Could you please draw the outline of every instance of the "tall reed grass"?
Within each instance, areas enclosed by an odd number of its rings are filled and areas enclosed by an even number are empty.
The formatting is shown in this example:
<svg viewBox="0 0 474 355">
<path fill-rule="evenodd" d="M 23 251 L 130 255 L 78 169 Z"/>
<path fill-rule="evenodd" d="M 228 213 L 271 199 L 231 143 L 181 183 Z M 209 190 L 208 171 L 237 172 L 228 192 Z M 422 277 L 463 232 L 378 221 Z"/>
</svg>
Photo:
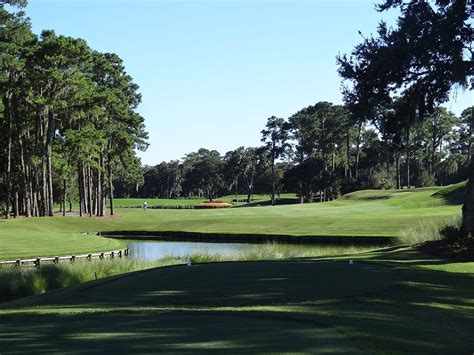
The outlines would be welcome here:
<svg viewBox="0 0 474 355">
<path fill-rule="evenodd" d="M 459 229 L 461 222 L 461 217 L 459 216 L 450 218 L 437 220 L 438 221 L 429 220 L 425 220 L 402 230 L 397 238 L 397 244 L 402 245 L 411 245 L 420 244 L 429 241 L 434 241 L 444 239 L 443 231 L 449 228 Z"/>
<path fill-rule="evenodd" d="M 368 246 L 346 245 L 294 245 L 282 244 L 271 242 L 262 244 L 256 245 L 253 250 L 237 251 L 228 253 L 194 252 L 187 256 L 187 259 L 197 263 L 202 262 L 238 261 L 280 260 L 284 259 L 310 257 L 330 257 L 369 251 L 383 246 Z"/>
<path fill-rule="evenodd" d="M 181 259 L 169 257 L 152 262 L 122 258 L 118 259 L 96 260 L 89 261 L 85 260 L 77 261 L 73 263 L 67 262 L 56 264 L 44 264 L 37 268 L 30 267 L 4 266 L 0 267 L 0 302 L 6 301 L 18 298 L 47 292 L 56 289 L 73 285 L 92 280 L 139 270 L 155 267 L 177 264 L 184 261 Z"/>
<path fill-rule="evenodd" d="M 256 245 L 252 251 L 240 251 L 224 254 L 218 254 L 207 252 L 194 252 L 184 257 L 178 257 L 168 256 L 153 262 L 126 258 L 89 261 L 85 260 L 55 264 L 43 264 L 39 268 L 29 267 L 4 266 L 0 268 L 0 302 L 27 296 L 44 293 L 52 290 L 110 276 L 156 267 L 188 263 L 189 260 L 193 263 L 233 261 L 248 261 L 285 259 L 303 257 L 315 257 L 336 256 L 374 250 L 377 246 L 345 246 L 339 245 L 331 246 L 327 245 L 321 246 L 299 246 L 274 243 Z"/>
</svg>

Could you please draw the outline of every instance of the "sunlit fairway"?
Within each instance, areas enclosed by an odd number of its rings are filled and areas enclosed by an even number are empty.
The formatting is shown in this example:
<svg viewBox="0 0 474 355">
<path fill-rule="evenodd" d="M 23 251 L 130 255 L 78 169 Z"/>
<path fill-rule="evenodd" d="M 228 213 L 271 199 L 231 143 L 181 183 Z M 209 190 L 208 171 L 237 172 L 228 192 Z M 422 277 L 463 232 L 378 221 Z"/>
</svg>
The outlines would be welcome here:
<svg viewBox="0 0 474 355">
<path fill-rule="evenodd" d="M 409 248 L 393 248 L 331 259 L 303 258 L 279 261 L 215 263 L 166 267 L 95 281 L 2 305 L 0 311 L 0 344 L 2 351 L 31 352 L 79 350 L 84 351 L 135 352 L 215 351 L 358 353 L 470 353 L 474 347 L 472 328 L 474 321 L 474 263 L 450 263 L 444 260 L 432 259 Z M 355 261 L 352 265 L 348 263 L 349 257 Z"/>
<path fill-rule="evenodd" d="M 115 207 L 119 208 L 124 207 L 135 207 L 140 208 L 143 206 L 143 202 L 146 201 L 149 207 L 156 206 L 189 206 L 198 204 L 206 200 L 202 198 L 189 198 L 167 199 L 143 198 L 142 199 L 138 198 L 119 198 L 114 200 Z"/>
<path fill-rule="evenodd" d="M 423 221 L 448 219 L 459 215 L 462 193 L 462 184 L 445 188 L 436 187 L 423 189 L 382 191 L 369 190 L 352 193 L 332 202 L 258 207 L 238 207 L 223 209 L 195 210 L 180 210 L 150 209 L 146 211 L 140 208 L 117 208 L 117 216 L 101 218 L 69 216 L 63 217 L 4 220 L 0 221 L 0 260 L 23 257 L 44 256 L 110 250 L 123 246 L 122 242 L 116 240 L 100 238 L 90 235 L 82 235 L 81 232 L 105 231 L 173 231 L 232 234 L 277 234 L 295 236 L 361 236 L 365 237 L 376 236 L 394 237 L 404 228 Z"/>
</svg>

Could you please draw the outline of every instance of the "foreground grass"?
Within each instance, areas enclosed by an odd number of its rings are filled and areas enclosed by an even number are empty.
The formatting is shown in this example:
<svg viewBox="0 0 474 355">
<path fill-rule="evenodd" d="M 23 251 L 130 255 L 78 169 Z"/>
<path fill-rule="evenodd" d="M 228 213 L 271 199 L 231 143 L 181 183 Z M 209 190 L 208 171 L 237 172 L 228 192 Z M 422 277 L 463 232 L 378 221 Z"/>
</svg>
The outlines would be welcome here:
<svg viewBox="0 0 474 355">
<path fill-rule="evenodd" d="M 146 210 L 125 208 L 117 210 L 117 216 L 104 218 L 86 217 L 80 218 L 71 216 L 63 217 L 24 219 L 0 221 L 0 260 L 24 257 L 31 257 L 90 252 L 115 249 L 123 246 L 122 242 L 111 239 L 98 238 L 90 235 L 81 235 L 80 232 L 97 231 L 170 231 L 233 234 L 274 234 L 296 236 L 370 236 L 395 237 L 404 229 L 422 221 L 430 221 L 454 217 L 460 213 L 460 201 L 451 198 L 453 192 L 441 193 L 445 188 L 434 188 L 382 191 L 369 190 L 352 193 L 332 202 L 298 205 L 291 205 L 203 210 Z M 450 187 L 455 192 L 460 186 Z"/>
<path fill-rule="evenodd" d="M 0 266 L 0 302 L 37 294 L 41 294 L 56 289 L 70 286 L 89 281 L 140 270 L 183 263 L 183 259 L 168 257 L 158 261 L 150 262 L 126 259 L 117 259 L 95 260 L 89 261 L 83 260 L 72 263 L 66 262 L 58 264 L 43 264 L 40 268 L 28 267 Z"/>
<path fill-rule="evenodd" d="M 0 266 L 0 302 L 7 301 L 27 296 L 44 293 L 49 291 L 111 276 L 158 267 L 180 264 L 184 264 L 190 261 L 194 263 L 236 261 L 254 261 L 287 259 L 291 258 L 333 256 L 358 253 L 375 249 L 375 247 L 347 246 L 294 246 L 271 243 L 256 245 L 250 250 L 235 251 L 230 253 L 220 254 L 209 252 L 201 252 L 197 251 L 182 257 L 167 256 L 155 261 L 147 261 L 125 258 L 100 260 L 96 259 L 91 261 L 81 260 L 72 263 L 64 262 L 57 264 L 43 264 L 40 268 L 30 267 Z"/>
<path fill-rule="evenodd" d="M 165 267 L 92 282 L 46 294 L 4 304 L 0 312 L 0 346 L 4 352 L 62 352 L 71 350 L 121 352 L 242 352 L 399 353 L 472 353 L 474 346 L 471 327 L 474 323 L 474 263 L 455 263 L 427 257 L 410 248 L 391 248 L 356 255 L 336 258 L 304 258 L 281 261 L 237 262 Z M 355 260 L 352 265 L 347 262 L 348 258 Z"/>
</svg>

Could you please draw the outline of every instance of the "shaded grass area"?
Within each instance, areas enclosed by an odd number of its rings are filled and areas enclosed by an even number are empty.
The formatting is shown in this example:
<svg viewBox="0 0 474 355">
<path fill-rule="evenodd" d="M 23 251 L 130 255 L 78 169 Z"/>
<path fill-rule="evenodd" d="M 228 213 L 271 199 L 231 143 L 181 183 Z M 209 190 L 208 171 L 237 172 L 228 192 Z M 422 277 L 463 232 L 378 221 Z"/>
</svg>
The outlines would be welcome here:
<svg viewBox="0 0 474 355">
<path fill-rule="evenodd" d="M 60 288 L 78 284 L 84 282 L 135 271 L 171 265 L 184 264 L 190 261 L 197 263 L 232 261 L 248 261 L 285 259 L 299 257 L 313 257 L 330 256 L 361 252 L 375 249 L 375 247 L 347 246 L 294 246 L 271 243 L 256 245 L 250 250 L 242 250 L 226 253 L 215 253 L 211 251 L 205 252 L 197 250 L 181 257 L 177 257 L 170 255 L 155 261 L 148 261 L 126 258 L 98 260 L 82 260 L 71 263 L 67 262 L 56 264 L 42 264 L 39 268 L 31 267 L 0 266 L 0 302 L 43 293 Z"/>
<path fill-rule="evenodd" d="M 250 203 L 246 201 L 248 196 L 243 194 L 237 195 L 229 195 L 221 197 L 219 199 L 232 204 L 236 207 L 248 207 L 263 206 L 267 206 L 271 205 L 271 199 L 270 195 L 264 195 L 256 194 L 252 195 Z M 280 205 L 295 204 L 299 202 L 298 196 L 294 193 L 283 193 L 276 196 L 275 204 Z"/>
<path fill-rule="evenodd" d="M 129 272 L 163 266 L 172 265 L 183 263 L 183 259 L 168 257 L 154 262 L 147 262 L 139 260 L 123 259 L 94 260 L 90 261 L 83 260 L 72 263 L 66 262 L 58 264 L 43 264 L 40 268 L 30 267 L 0 266 L 0 302 L 43 293 L 60 288 L 66 287 L 89 281 Z"/>
<path fill-rule="evenodd" d="M 346 263 L 349 257 L 323 258 L 304 258 L 282 261 L 238 262 L 165 267 L 87 283 L 75 287 L 4 304 L 0 312 L 0 344 L 3 351 L 32 352 L 70 350 L 128 352 L 236 352 L 247 351 L 258 352 L 387 353 L 471 353 L 474 348 L 472 329 L 474 322 L 474 263 L 453 263 L 428 257 L 410 248 L 390 248 L 351 256 L 355 264 Z"/>
<path fill-rule="evenodd" d="M 86 217 L 80 218 L 71 216 L 65 217 L 41 218 L 0 221 L 0 260 L 13 258 L 45 256 L 92 252 L 117 249 L 124 245 L 120 241 L 80 235 L 79 232 L 100 231 L 169 231 L 205 233 L 306 236 L 367 237 L 375 236 L 388 237 L 395 237 L 405 228 L 412 226 L 421 221 L 429 221 L 460 215 L 460 205 L 452 203 L 444 197 L 436 194 L 446 188 L 435 187 L 422 189 L 379 191 L 371 190 L 355 192 L 332 202 L 309 204 L 203 210 L 167 210 L 117 209 L 117 216 L 104 218 Z"/>
</svg>

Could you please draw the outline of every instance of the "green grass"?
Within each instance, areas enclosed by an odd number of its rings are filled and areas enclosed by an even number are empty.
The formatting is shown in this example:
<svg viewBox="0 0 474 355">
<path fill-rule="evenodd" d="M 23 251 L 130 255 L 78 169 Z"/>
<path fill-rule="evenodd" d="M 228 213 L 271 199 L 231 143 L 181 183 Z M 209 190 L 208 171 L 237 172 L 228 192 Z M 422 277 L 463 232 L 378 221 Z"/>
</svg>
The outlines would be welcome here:
<svg viewBox="0 0 474 355">
<path fill-rule="evenodd" d="M 194 263 L 211 262 L 273 260 L 301 257 L 310 257 L 333 256 L 367 251 L 376 249 L 376 246 L 337 246 L 333 245 L 313 246 L 288 245 L 273 243 L 264 243 L 266 244 L 255 245 L 251 250 L 239 251 L 223 254 L 195 252 L 183 257 L 168 256 L 156 261 L 148 261 L 124 258 L 99 260 L 95 258 L 91 261 L 81 260 L 74 262 L 62 262 L 58 264 L 42 264 L 39 268 L 31 267 L 17 267 L 9 265 L 0 266 L 0 302 L 6 301 L 27 296 L 44 293 L 52 290 L 114 275 L 156 267 L 188 263 L 189 259 Z"/>
<path fill-rule="evenodd" d="M 423 188 L 425 189 L 378 191 L 370 190 L 351 193 L 335 201 L 323 203 L 283 205 L 277 206 L 218 209 L 206 210 L 148 210 L 124 208 L 117 208 L 117 216 L 104 218 L 86 217 L 80 218 L 72 216 L 47 218 L 20 218 L 16 220 L 0 220 L 0 260 L 29 257 L 59 255 L 111 250 L 123 247 L 123 243 L 117 240 L 100 238 L 89 235 L 81 235 L 80 232 L 101 231 L 167 231 L 244 234 L 272 234 L 298 236 L 376 236 L 397 237 L 402 230 L 421 222 L 450 218 L 460 215 L 461 205 L 439 194 L 444 188 Z"/>
<path fill-rule="evenodd" d="M 2 352 L 63 352 L 68 351 L 149 352 L 226 352 L 385 353 L 472 353 L 474 346 L 471 327 L 474 323 L 474 263 L 454 263 L 425 256 L 410 248 L 390 248 L 351 256 L 331 258 L 303 258 L 279 261 L 213 263 L 159 268 L 86 283 L 46 294 L 4 304 L 0 312 L 0 341 Z M 347 261 L 350 257 L 355 261 L 352 266 Z"/>
<path fill-rule="evenodd" d="M 258 194 L 252 195 L 250 203 L 244 202 L 247 198 L 247 194 L 240 194 L 236 195 L 230 195 L 219 197 L 219 199 L 225 202 L 232 203 L 237 207 L 250 206 L 267 206 L 271 204 L 271 198 L 269 194 L 260 195 Z M 276 196 L 276 204 L 281 205 L 297 203 L 299 200 L 296 194 L 292 193 L 283 193 Z M 241 202 L 235 202 L 235 200 L 239 200 Z"/>
<path fill-rule="evenodd" d="M 397 244 L 402 245 L 414 245 L 430 241 L 435 241 L 444 239 L 443 230 L 448 227 L 459 229 L 461 225 L 461 216 L 457 216 L 453 217 L 443 218 L 432 220 L 422 220 L 413 225 L 401 230 L 397 239 Z"/>
<path fill-rule="evenodd" d="M 166 199 L 162 199 L 146 198 L 142 199 L 138 198 L 119 198 L 114 200 L 114 204 L 116 208 L 127 207 L 142 207 L 145 200 L 149 206 L 185 206 L 196 205 L 207 200 L 200 198 L 188 198 Z"/>
<path fill-rule="evenodd" d="M 115 259 L 95 260 L 89 261 L 83 260 L 72 263 L 68 262 L 62 262 L 58 264 L 43 264 L 40 268 L 30 267 L 0 266 L 0 302 L 47 292 L 52 290 L 77 284 L 88 281 L 139 270 L 148 269 L 154 267 L 183 263 L 182 259 L 169 257 L 153 262 L 148 262 L 140 260 L 126 259 Z"/>
</svg>

